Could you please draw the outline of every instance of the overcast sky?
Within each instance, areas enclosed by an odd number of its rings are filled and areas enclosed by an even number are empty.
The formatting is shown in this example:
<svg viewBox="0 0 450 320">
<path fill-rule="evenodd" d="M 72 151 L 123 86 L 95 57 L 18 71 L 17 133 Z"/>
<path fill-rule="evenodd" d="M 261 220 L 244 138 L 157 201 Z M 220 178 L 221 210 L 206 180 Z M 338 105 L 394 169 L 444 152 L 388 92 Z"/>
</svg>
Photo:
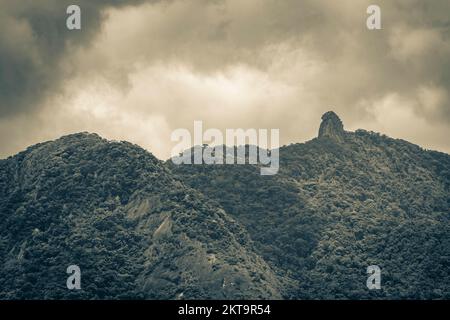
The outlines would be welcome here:
<svg viewBox="0 0 450 320">
<path fill-rule="evenodd" d="M 450 0 L 394 0 L 384 1 L 326 0 L 173 0 L 169 1 L 69 0 L 0 0 L 0 159 L 15 153 L 34 143 L 57 138 L 65 134 L 83 131 L 95 132 L 108 139 L 125 140 L 138 144 L 164 160 L 169 156 L 174 143 L 170 141 L 170 133 L 177 128 L 193 129 L 193 120 L 203 120 L 205 128 L 279 128 L 281 143 L 303 142 L 317 136 L 321 114 L 333 109 L 341 118 L 347 131 L 364 128 L 407 140 L 429 149 L 450 152 Z M 70 3 L 81 6 L 82 30 L 69 31 L 66 27 L 66 8 Z M 382 15 L 382 31 L 366 29 L 367 7 L 371 4 L 380 5 Z"/>
</svg>

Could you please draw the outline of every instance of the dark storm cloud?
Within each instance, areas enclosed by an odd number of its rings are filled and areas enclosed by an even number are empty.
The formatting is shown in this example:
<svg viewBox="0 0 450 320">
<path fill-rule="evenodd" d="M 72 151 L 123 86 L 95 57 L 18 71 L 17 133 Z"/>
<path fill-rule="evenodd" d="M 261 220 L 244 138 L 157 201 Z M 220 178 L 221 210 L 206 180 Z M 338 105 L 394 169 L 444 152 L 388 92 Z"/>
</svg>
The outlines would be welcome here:
<svg viewBox="0 0 450 320">
<path fill-rule="evenodd" d="M 74 0 L 0 0 L 0 117 L 18 113 L 35 108 L 39 105 L 40 99 L 50 90 L 54 90 L 65 75 L 61 73 L 60 67 L 61 61 L 70 54 L 68 47 L 74 48 L 86 45 L 99 30 L 103 17 L 102 13 L 104 9 L 111 7 L 119 7 L 136 4 L 143 1 L 137 0 L 95 0 Z M 66 27 L 66 8 L 72 4 L 78 4 L 82 10 L 82 30 L 69 31 Z"/>
<path fill-rule="evenodd" d="M 423 85 L 442 87 L 448 91 L 450 74 L 449 1 L 377 1 L 382 10 L 382 30 L 370 31 L 365 28 L 366 9 L 372 1 L 291 0 L 279 1 L 268 0 L 254 1 L 214 1 L 195 0 L 191 1 L 177 1 L 161 10 L 148 6 L 137 13 L 125 14 L 115 11 L 112 24 L 117 34 L 120 24 L 127 36 L 116 42 L 113 35 L 108 37 L 113 40 L 104 44 L 109 50 L 119 53 L 112 60 L 116 65 L 124 61 L 128 67 L 138 58 L 146 57 L 148 63 L 155 61 L 175 61 L 192 66 L 196 71 L 204 73 L 220 72 L 230 66 L 241 63 L 266 71 L 285 56 L 260 54 L 267 48 L 289 43 L 293 50 L 300 49 L 305 51 L 315 60 L 326 64 L 327 71 L 313 89 L 318 91 L 319 87 L 328 95 L 323 102 L 335 105 L 343 111 L 350 109 L 360 115 L 365 111 L 355 106 L 356 102 L 362 98 L 370 100 L 393 91 L 399 94 L 414 96 L 414 90 Z M 447 104 L 443 104 L 438 108 L 417 108 L 417 112 L 430 120 L 450 120 L 450 111 Z"/>
<path fill-rule="evenodd" d="M 450 4 L 449 0 L 358 0 L 195 0 L 151 1 L 77 1 L 82 9 L 82 31 L 68 31 L 65 26 L 66 8 L 72 1 L 24 1 L 0 0 L 0 153 L 0 157 L 16 152 L 30 144 L 76 131 L 95 131 L 108 138 L 129 140 L 149 149 L 160 157 L 168 157 L 170 131 L 180 127 L 189 128 L 194 120 L 203 119 L 208 126 L 218 128 L 280 128 L 282 144 L 303 141 L 316 136 L 321 114 L 331 108 L 341 116 L 347 129 L 365 128 L 408 140 L 428 148 L 450 151 Z M 382 29 L 371 31 L 366 28 L 367 6 L 375 3 L 381 7 Z"/>
</svg>

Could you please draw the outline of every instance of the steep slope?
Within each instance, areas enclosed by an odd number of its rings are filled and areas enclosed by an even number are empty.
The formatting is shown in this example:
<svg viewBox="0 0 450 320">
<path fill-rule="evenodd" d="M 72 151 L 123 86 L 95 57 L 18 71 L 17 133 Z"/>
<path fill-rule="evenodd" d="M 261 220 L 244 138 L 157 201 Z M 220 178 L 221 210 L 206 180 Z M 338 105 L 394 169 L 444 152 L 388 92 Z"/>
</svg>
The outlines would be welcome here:
<svg viewBox="0 0 450 320">
<path fill-rule="evenodd" d="M 233 219 L 199 193 L 174 180 L 162 163 L 143 149 L 129 143 L 107 141 L 94 134 L 81 133 L 33 146 L 13 157 L 0 161 L 0 299 L 71 298 L 143 298 L 158 299 L 195 298 L 280 298 L 281 283 L 265 262 L 254 253 L 252 243 L 246 231 Z M 82 290 L 67 290 L 66 285 L 66 268 L 73 264 L 80 266 Z"/>
<path fill-rule="evenodd" d="M 168 166 L 185 183 L 218 202 L 224 210 L 246 226 L 260 253 L 273 268 L 284 270 L 285 277 L 299 281 L 298 287 L 289 293 L 291 298 L 450 298 L 450 155 L 424 150 L 415 145 L 368 131 L 346 132 L 336 114 L 329 112 L 323 116 L 318 138 L 303 144 L 294 144 L 280 148 L 280 172 L 273 176 L 260 176 L 257 166 L 247 165 L 217 166 L 211 165 L 174 165 L 169 161 Z M 382 271 L 382 289 L 369 291 L 366 286 L 368 265 L 379 265 Z"/>
</svg>

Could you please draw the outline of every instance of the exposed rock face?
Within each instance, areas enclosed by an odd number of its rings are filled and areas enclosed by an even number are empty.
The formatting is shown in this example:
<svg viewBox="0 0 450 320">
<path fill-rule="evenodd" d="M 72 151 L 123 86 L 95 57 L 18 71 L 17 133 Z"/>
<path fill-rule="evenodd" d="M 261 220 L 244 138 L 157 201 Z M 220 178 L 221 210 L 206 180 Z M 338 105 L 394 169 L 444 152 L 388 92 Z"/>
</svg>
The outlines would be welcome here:
<svg viewBox="0 0 450 320">
<path fill-rule="evenodd" d="M 322 121 L 319 130 L 319 138 L 323 137 L 327 137 L 332 139 L 338 142 L 343 142 L 345 138 L 345 133 L 342 122 L 338 116 L 333 111 L 329 111 L 322 115 Z"/>
</svg>

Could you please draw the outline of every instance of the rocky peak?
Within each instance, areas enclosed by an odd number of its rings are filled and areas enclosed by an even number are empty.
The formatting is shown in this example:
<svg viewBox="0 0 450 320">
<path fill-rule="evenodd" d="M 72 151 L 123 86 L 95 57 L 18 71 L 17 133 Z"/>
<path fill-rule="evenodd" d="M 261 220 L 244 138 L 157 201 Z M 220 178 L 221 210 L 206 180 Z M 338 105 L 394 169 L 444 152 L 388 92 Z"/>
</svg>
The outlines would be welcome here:
<svg viewBox="0 0 450 320">
<path fill-rule="evenodd" d="M 337 114 L 332 111 L 329 111 L 322 115 L 322 121 L 319 129 L 319 133 L 318 138 L 327 137 L 339 142 L 343 142 L 345 137 L 345 132 L 343 127 L 343 123 L 337 115 Z"/>
</svg>

